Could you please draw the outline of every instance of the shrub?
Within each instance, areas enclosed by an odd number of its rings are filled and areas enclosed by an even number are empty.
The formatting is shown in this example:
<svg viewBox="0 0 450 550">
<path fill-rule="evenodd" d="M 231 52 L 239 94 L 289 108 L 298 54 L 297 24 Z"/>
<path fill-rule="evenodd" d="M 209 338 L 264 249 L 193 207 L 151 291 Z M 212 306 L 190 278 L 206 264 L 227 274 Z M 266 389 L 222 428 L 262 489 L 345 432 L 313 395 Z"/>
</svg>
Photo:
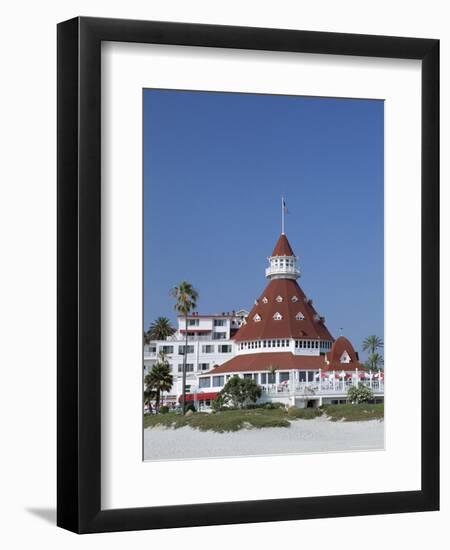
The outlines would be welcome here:
<svg viewBox="0 0 450 550">
<path fill-rule="evenodd" d="M 186 403 L 185 404 L 185 412 L 192 411 L 192 412 L 196 412 L 196 410 L 194 404 L 192 402 L 188 402 Z"/>
<path fill-rule="evenodd" d="M 249 402 L 256 402 L 261 395 L 262 391 L 260 386 L 252 379 L 244 378 L 234 375 L 227 382 L 223 388 L 219 393 L 219 396 L 223 399 L 226 404 L 230 403 L 237 408 L 241 408 Z"/>
<path fill-rule="evenodd" d="M 322 409 L 318 408 L 300 408 L 293 406 L 288 408 L 288 415 L 290 418 L 301 419 L 312 419 L 322 415 Z"/>
<path fill-rule="evenodd" d="M 164 405 L 165 406 L 161 406 L 159 410 L 159 413 L 163 414 L 167 414 L 169 411 L 169 407 Z"/>
<path fill-rule="evenodd" d="M 373 393 L 371 389 L 367 386 L 360 382 L 359 382 L 357 386 L 351 386 L 347 392 L 347 396 L 350 401 L 357 404 L 367 402 L 373 398 Z"/>
</svg>

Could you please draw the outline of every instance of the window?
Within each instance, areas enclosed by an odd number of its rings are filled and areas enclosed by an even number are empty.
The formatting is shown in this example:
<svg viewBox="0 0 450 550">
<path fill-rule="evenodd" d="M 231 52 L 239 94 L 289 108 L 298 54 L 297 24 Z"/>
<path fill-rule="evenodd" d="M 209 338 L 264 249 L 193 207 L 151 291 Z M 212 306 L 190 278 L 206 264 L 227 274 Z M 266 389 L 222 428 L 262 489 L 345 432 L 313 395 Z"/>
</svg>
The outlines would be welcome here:
<svg viewBox="0 0 450 550">
<path fill-rule="evenodd" d="M 185 347 L 184 345 L 180 345 L 179 347 L 178 345 L 178 354 L 180 355 L 184 355 Z M 187 348 L 187 353 L 189 354 L 194 353 L 194 346 L 192 345 L 188 345 Z"/>
<path fill-rule="evenodd" d="M 299 311 L 296 315 L 296 320 L 304 320 L 304 314 L 303 316 L 302 312 Z"/>
<path fill-rule="evenodd" d="M 207 388 L 211 387 L 211 381 L 210 377 L 206 377 L 204 378 L 199 378 L 199 388 Z"/>
<path fill-rule="evenodd" d="M 244 373 L 244 376 L 243 374 L 244 379 L 252 379 L 253 377 L 253 375 L 249 373 Z"/>
<path fill-rule="evenodd" d="M 298 301 L 298 297 L 296 296 L 292 296 L 291 301 L 294 303 Z"/>
<path fill-rule="evenodd" d="M 276 373 L 272 372 L 268 372 L 270 373 L 267 373 L 267 383 L 270 384 L 274 384 L 276 379 Z"/>
<path fill-rule="evenodd" d="M 231 345 L 227 344 L 228 345 L 219 345 L 218 348 L 218 352 L 221 353 L 230 353 L 231 351 Z"/>
<path fill-rule="evenodd" d="M 265 297 L 263 297 L 262 301 L 265 305 L 266 304 L 268 303 L 268 299 Z"/>
<path fill-rule="evenodd" d="M 193 372 L 194 370 L 194 365 L 191 363 L 187 363 L 186 366 L 186 372 Z M 183 372 L 183 364 L 178 364 L 178 372 L 181 373 Z"/>
<path fill-rule="evenodd" d="M 280 372 L 279 375 L 279 379 L 280 383 L 283 382 L 288 381 L 289 379 L 289 372 Z"/>
<path fill-rule="evenodd" d="M 220 387 L 224 385 L 224 376 L 222 375 L 220 376 L 213 376 L 212 379 L 212 385 L 215 387 Z"/>
<path fill-rule="evenodd" d="M 227 334 L 225 333 L 227 332 L 214 332 L 213 335 L 213 339 L 218 340 L 222 339 L 226 339 Z"/>
<path fill-rule="evenodd" d="M 280 295 L 278 297 L 277 295 L 276 301 L 280 303 L 281 301 L 282 303 L 283 299 Z"/>
<path fill-rule="evenodd" d="M 199 369 L 203 371 L 209 370 L 210 366 L 210 364 L 208 363 L 200 363 L 199 365 Z"/>
<path fill-rule="evenodd" d="M 165 354 L 173 354 L 174 350 L 174 346 L 170 346 L 166 345 L 160 347 L 160 351 L 161 351 Z"/>
<path fill-rule="evenodd" d="M 261 318 L 259 314 L 257 314 L 253 317 L 253 321 L 256 322 L 260 322 L 261 320 Z"/>
<path fill-rule="evenodd" d="M 314 380 L 315 373 L 312 371 L 308 371 L 307 374 L 307 378 L 308 382 L 313 382 Z"/>
<path fill-rule="evenodd" d="M 199 319 L 188 319 L 188 326 L 199 326 Z"/>
<path fill-rule="evenodd" d="M 306 382 L 307 378 L 306 375 L 306 371 L 299 371 L 299 381 L 302 382 Z"/>
<path fill-rule="evenodd" d="M 202 353 L 214 353 L 214 345 L 203 345 L 202 348 Z"/>
<path fill-rule="evenodd" d="M 222 327 L 225 326 L 225 320 L 223 319 L 215 319 L 214 322 L 214 326 L 218 326 Z"/>
<path fill-rule="evenodd" d="M 260 377 L 261 382 L 259 383 L 263 384 L 266 384 L 267 382 L 267 373 L 261 373 Z"/>
<path fill-rule="evenodd" d="M 267 342 L 265 339 L 263 342 L 263 346 L 264 348 L 267 347 Z"/>
<path fill-rule="evenodd" d="M 273 315 L 273 319 L 276 320 L 280 320 L 282 319 L 282 315 L 278 312 L 277 312 Z"/>
<path fill-rule="evenodd" d="M 154 354 L 156 353 L 156 346 L 154 345 L 150 346 L 149 347 L 149 353 Z"/>
</svg>

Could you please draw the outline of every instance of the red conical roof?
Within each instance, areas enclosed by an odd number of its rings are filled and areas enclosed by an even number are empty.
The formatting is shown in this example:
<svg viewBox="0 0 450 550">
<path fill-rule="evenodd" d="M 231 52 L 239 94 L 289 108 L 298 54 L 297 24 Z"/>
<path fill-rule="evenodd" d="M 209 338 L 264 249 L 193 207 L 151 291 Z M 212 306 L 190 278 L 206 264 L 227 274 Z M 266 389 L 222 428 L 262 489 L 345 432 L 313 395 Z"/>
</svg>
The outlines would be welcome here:
<svg viewBox="0 0 450 550">
<path fill-rule="evenodd" d="M 353 370 L 355 368 L 364 369 L 364 365 L 360 363 L 358 355 L 355 351 L 350 341 L 345 336 L 339 336 L 333 344 L 331 350 L 327 354 L 327 359 L 329 362 L 329 369 L 342 369 L 346 370 L 350 365 Z M 350 358 L 350 363 L 341 363 L 341 357 L 346 351 Z"/>
<path fill-rule="evenodd" d="M 271 256 L 294 256 L 294 253 L 287 238 L 285 234 L 281 234 L 274 248 Z"/>
<path fill-rule="evenodd" d="M 334 340 L 324 323 L 324 319 L 319 316 L 306 296 L 295 280 L 281 278 L 271 280 L 258 299 L 247 318 L 247 322 L 241 326 L 234 338 L 237 341 L 273 338 L 297 338 Z"/>
</svg>

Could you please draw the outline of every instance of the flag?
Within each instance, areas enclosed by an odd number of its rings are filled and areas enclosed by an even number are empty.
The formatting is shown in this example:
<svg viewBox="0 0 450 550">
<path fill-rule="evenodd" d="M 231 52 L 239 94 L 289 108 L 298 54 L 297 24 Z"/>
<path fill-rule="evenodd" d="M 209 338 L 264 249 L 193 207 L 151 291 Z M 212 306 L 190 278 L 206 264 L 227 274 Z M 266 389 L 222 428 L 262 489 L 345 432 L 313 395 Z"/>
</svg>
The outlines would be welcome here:
<svg viewBox="0 0 450 550">
<path fill-rule="evenodd" d="M 287 213 L 288 213 L 288 210 L 285 199 L 283 197 L 282 199 L 282 207 L 284 212 Z"/>
</svg>

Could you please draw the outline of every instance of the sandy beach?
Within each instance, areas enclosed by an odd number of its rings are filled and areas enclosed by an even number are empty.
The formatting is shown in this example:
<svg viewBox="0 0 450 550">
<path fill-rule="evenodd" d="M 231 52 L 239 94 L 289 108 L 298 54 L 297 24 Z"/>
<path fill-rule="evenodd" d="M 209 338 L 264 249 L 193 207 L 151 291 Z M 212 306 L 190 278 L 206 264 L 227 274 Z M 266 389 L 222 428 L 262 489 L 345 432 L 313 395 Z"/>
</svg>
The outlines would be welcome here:
<svg viewBox="0 0 450 550">
<path fill-rule="evenodd" d="M 220 457 L 320 452 L 384 449 L 384 421 L 375 420 L 358 422 L 332 422 L 323 417 L 310 420 L 297 420 L 292 422 L 290 428 L 274 428 L 248 429 L 226 433 L 204 432 L 188 427 L 176 429 L 168 428 L 149 428 L 144 430 L 144 460 L 152 460 Z"/>
</svg>

